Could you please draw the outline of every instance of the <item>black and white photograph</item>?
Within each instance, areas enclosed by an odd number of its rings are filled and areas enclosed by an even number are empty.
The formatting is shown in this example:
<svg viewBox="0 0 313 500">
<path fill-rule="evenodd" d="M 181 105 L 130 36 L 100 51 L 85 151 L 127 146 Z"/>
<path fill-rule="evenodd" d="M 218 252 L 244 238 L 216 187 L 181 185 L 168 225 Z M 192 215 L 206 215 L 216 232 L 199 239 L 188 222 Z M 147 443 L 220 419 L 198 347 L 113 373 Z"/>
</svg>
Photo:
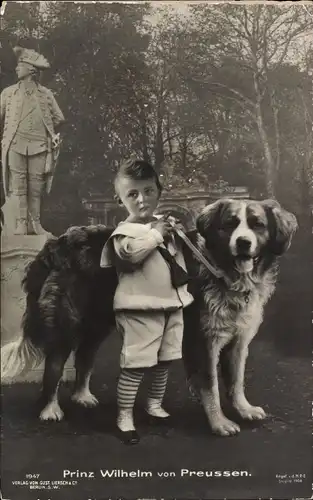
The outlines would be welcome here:
<svg viewBox="0 0 313 500">
<path fill-rule="evenodd" d="M 221 1 L 207 1 L 76 1 L 2 2 L 1 11 L 0 55 L 1 75 L 1 499 L 10 500 L 205 499 L 209 500 L 312 499 L 313 467 L 312 441 L 313 205 L 313 6 L 312 2 Z"/>
</svg>

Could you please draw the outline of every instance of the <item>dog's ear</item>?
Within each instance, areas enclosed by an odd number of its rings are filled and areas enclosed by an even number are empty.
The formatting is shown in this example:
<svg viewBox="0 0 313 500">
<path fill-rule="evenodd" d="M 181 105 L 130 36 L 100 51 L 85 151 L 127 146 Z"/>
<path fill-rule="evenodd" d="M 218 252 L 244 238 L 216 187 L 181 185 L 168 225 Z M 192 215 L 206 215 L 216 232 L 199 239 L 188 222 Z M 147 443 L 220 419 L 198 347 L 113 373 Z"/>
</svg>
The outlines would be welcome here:
<svg viewBox="0 0 313 500">
<path fill-rule="evenodd" d="M 271 251 L 276 255 L 281 255 L 289 249 L 292 238 L 298 227 L 297 220 L 293 214 L 283 209 L 276 200 L 264 200 L 262 203 L 265 209 L 268 220 L 270 240 L 269 243 Z"/>
<path fill-rule="evenodd" d="M 201 236 L 205 237 L 206 233 L 218 218 L 223 208 L 227 204 L 231 201 L 228 199 L 220 199 L 213 203 L 206 206 L 197 218 L 196 222 L 196 226 L 198 231 L 201 235 Z"/>
</svg>

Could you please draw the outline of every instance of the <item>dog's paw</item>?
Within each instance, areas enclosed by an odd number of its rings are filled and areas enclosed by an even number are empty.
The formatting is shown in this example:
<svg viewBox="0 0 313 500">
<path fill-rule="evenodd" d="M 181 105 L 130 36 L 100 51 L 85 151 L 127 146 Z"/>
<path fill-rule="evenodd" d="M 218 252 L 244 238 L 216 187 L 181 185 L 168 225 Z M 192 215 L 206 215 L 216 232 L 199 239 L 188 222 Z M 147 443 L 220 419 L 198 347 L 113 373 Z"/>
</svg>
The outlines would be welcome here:
<svg viewBox="0 0 313 500">
<path fill-rule="evenodd" d="M 222 415 L 210 421 L 211 428 L 213 433 L 218 435 L 221 436 L 231 436 L 236 434 L 240 432 L 240 428 L 239 425 Z"/>
<path fill-rule="evenodd" d="M 236 407 L 237 412 L 239 413 L 240 417 L 246 420 L 262 420 L 266 418 L 266 414 L 263 408 L 257 406 L 247 405 L 248 406 L 240 407 Z"/>
<path fill-rule="evenodd" d="M 59 402 L 53 402 L 49 403 L 41 412 L 39 418 L 44 421 L 52 420 L 53 421 L 61 421 L 63 418 L 64 414 L 60 407 L 58 403 Z"/>
<path fill-rule="evenodd" d="M 82 391 L 80 392 L 74 393 L 72 396 L 72 401 L 73 401 L 85 407 L 94 407 L 98 405 L 99 403 L 98 399 L 89 391 Z"/>
</svg>

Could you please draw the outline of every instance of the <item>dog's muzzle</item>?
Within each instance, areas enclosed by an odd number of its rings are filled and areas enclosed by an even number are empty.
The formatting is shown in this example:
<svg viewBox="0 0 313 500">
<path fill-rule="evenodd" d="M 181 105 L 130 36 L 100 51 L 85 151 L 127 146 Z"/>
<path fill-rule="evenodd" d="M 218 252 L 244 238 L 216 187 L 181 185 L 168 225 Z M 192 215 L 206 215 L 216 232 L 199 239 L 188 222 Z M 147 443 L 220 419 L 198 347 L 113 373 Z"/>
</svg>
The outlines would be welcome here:
<svg viewBox="0 0 313 500">
<path fill-rule="evenodd" d="M 248 254 L 248 253 L 250 250 L 252 244 L 251 240 L 245 237 L 238 237 L 236 241 L 236 245 L 237 251 L 239 255 L 244 254 Z"/>
<path fill-rule="evenodd" d="M 236 246 L 235 251 L 233 255 L 235 259 L 235 266 L 239 273 L 247 273 L 252 271 L 255 263 L 256 263 L 256 257 L 251 254 L 251 248 L 252 244 L 251 240 L 245 237 L 238 237 L 236 240 Z"/>
</svg>

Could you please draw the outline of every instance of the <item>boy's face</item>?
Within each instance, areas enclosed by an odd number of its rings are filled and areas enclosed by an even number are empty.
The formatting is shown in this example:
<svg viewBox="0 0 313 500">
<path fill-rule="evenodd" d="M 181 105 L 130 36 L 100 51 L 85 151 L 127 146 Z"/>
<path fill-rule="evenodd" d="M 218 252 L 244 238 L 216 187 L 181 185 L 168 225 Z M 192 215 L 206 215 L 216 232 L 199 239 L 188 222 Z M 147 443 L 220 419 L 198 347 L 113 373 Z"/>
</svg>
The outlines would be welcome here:
<svg viewBox="0 0 313 500">
<path fill-rule="evenodd" d="M 121 177 L 118 182 L 118 195 L 122 203 L 127 210 L 129 214 L 137 219 L 143 220 L 151 218 L 158 204 L 160 194 L 154 179 L 140 180 L 135 180 L 125 177 Z"/>
</svg>

